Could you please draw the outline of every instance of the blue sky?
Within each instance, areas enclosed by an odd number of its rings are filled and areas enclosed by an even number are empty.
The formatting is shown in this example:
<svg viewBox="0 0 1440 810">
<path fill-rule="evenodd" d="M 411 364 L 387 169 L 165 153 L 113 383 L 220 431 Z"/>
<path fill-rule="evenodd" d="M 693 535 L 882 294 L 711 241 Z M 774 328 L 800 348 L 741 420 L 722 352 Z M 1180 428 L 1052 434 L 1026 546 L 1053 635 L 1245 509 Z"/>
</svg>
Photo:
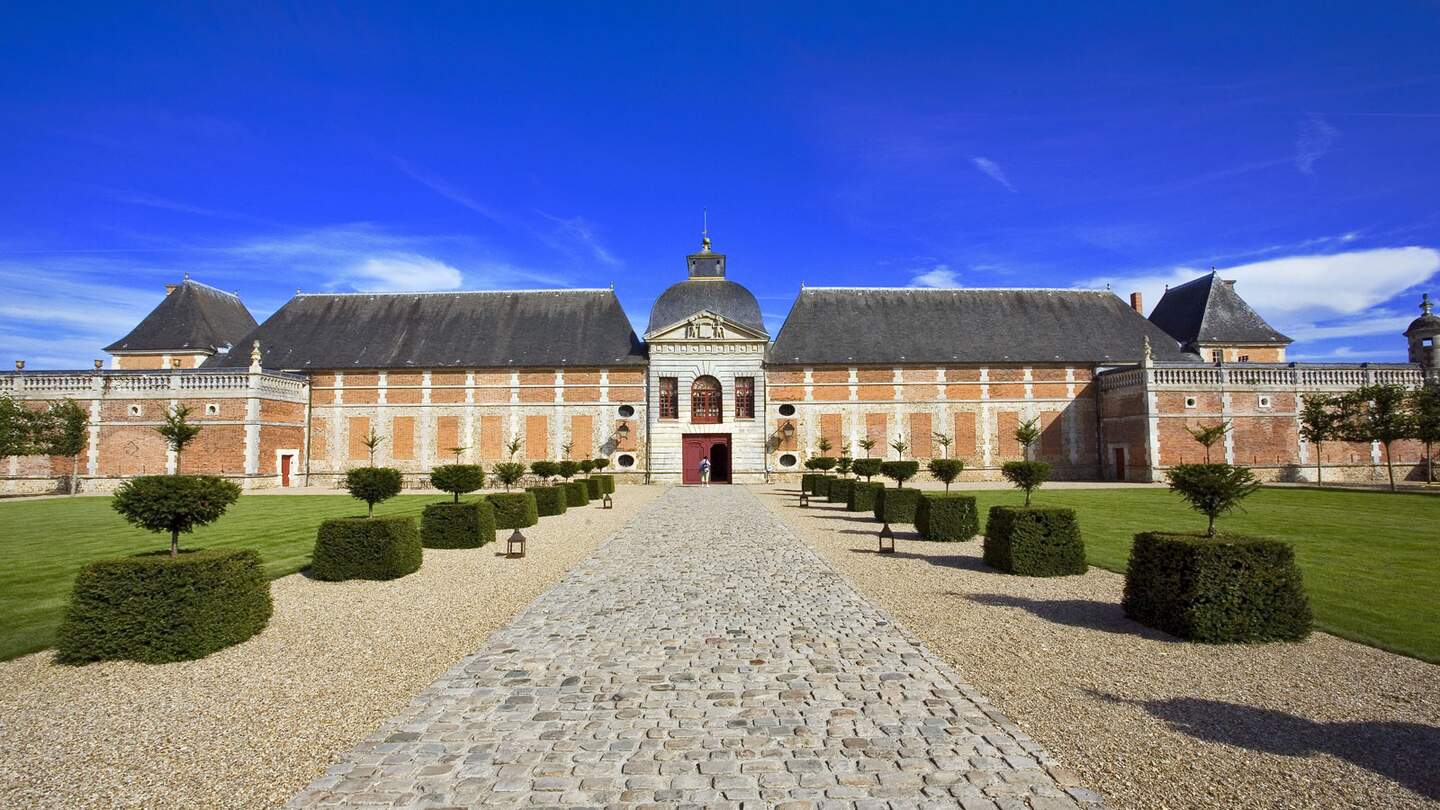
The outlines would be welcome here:
<svg viewBox="0 0 1440 810">
<path fill-rule="evenodd" d="M 656 296 L 684 274 L 683 255 L 697 248 L 702 207 L 734 279 L 751 287 L 775 330 L 801 285 L 1105 286 L 1143 290 L 1151 307 L 1165 287 L 1217 267 L 1272 323 L 1297 339 L 1293 359 L 1403 361 L 1402 337 L 1422 289 L 1440 294 L 1440 6 L 1423 1 L 1367 4 L 1051 4 L 590 4 L 424 5 L 302 4 L 268 7 L 11 4 L 0 15 L 0 359 L 24 357 L 35 367 L 81 367 L 139 320 L 181 274 L 239 293 L 261 319 L 295 291 L 614 286 L 638 325 Z"/>
</svg>

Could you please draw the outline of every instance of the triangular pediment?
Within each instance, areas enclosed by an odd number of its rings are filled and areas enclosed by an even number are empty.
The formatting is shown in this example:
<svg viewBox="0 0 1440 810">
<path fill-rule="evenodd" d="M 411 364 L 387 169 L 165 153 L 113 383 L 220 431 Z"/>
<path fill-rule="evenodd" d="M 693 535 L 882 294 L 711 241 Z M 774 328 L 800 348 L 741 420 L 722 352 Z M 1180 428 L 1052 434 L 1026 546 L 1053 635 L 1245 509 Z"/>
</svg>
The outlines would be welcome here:
<svg viewBox="0 0 1440 810">
<path fill-rule="evenodd" d="M 647 342 L 684 341 L 720 341 L 724 342 L 745 341 L 768 341 L 768 335 L 762 331 L 732 321 L 719 314 L 709 310 L 702 310 L 683 319 L 650 331 L 644 337 Z"/>
</svg>

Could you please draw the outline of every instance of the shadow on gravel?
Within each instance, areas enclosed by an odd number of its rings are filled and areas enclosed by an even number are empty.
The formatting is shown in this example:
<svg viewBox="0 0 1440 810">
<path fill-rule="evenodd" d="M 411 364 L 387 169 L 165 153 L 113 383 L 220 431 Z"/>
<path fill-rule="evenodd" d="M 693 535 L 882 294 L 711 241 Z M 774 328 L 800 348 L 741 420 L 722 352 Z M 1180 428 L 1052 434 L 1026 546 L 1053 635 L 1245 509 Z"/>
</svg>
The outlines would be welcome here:
<svg viewBox="0 0 1440 810">
<path fill-rule="evenodd" d="M 1135 622 L 1126 617 L 1119 603 L 1079 599 L 1033 599 L 1005 594 L 968 594 L 952 593 L 951 595 L 989 606 L 1021 608 L 1038 617 L 1057 624 L 1090 629 L 1116 634 L 1140 636 L 1152 640 L 1170 643 L 1183 643 L 1178 638 Z"/>
<path fill-rule="evenodd" d="M 815 516 L 820 519 L 833 520 L 848 522 L 865 523 L 873 523 L 876 527 L 877 532 L 881 524 L 868 514 L 864 515 L 857 513 L 851 513 L 847 511 L 842 511 L 838 513 L 823 513 Z"/>
<path fill-rule="evenodd" d="M 1174 730 L 1198 739 L 1284 756 L 1333 755 L 1393 781 L 1431 800 L 1440 799 L 1440 771 L 1430 760 L 1440 748 L 1440 727 L 1408 722 L 1318 722 L 1278 711 L 1219 701 L 1195 698 L 1175 698 L 1163 700 L 1135 700 L 1087 689 L 1091 695 L 1105 701 L 1138 706 L 1167 723 Z"/>
<path fill-rule="evenodd" d="M 986 565 L 980 557 L 965 555 L 948 555 L 942 556 L 915 554 L 898 550 L 894 552 L 881 555 L 900 559 L 918 559 L 937 566 L 974 571 L 990 574 L 1000 575 L 1000 573 Z M 912 540 L 920 542 L 915 534 L 908 537 L 904 533 L 896 532 L 897 540 Z M 876 549 L 863 549 L 851 548 L 851 553 L 877 554 Z M 865 534 L 875 538 L 878 532 L 853 532 L 843 531 L 839 533 L 850 533 Z"/>
</svg>

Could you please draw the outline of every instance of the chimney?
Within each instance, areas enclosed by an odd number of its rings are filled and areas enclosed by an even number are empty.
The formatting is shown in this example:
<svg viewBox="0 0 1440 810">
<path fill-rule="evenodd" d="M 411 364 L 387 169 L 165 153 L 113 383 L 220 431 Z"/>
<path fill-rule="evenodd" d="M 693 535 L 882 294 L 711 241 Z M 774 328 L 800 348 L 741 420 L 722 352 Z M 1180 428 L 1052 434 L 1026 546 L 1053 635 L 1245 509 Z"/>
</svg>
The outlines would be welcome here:
<svg viewBox="0 0 1440 810">
<path fill-rule="evenodd" d="M 1130 294 L 1130 305 L 1133 310 L 1143 316 L 1144 314 L 1143 309 L 1142 296 L 1141 292 L 1136 291 Z"/>
<path fill-rule="evenodd" d="M 166 294 L 167 296 L 175 292 L 179 285 L 175 284 L 166 284 L 165 286 Z"/>
</svg>

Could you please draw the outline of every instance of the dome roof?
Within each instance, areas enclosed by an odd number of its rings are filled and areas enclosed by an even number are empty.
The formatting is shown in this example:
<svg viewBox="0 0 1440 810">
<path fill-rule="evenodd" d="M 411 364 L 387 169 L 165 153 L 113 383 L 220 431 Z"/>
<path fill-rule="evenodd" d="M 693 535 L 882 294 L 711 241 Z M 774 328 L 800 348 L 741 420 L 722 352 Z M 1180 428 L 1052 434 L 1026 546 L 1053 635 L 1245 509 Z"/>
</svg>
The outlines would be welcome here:
<svg viewBox="0 0 1440 810">
<path fill-rule="evenodd" d="M 1433 315 L 1433 305 L 1428 294 L 1423 294 L 1421 305 L 1422 315 L 1413 321 L 1411 323 L 1404 333 L 1407 337 L 1414 336 L 1431 336 L 1440 335 L 1440 316 Z"/>
<path fill-rule="evenodd" d="M 1404 333 L 1407 336 L 1427 333 L 1435 335 L 1440 335 L 1440 317 L 1432 314 L 1426 314 L 1413 320 Z"/>
<path fill-rule="evenodd" d="M 709 310 L 732 322 L 767 335 L 755 295 L 743 286 L 723 278 L 691 278 L 670 286 L 656 301 L 651 310 L 647 333 L 681 321 L 699 312 Z"/>
</svg>

